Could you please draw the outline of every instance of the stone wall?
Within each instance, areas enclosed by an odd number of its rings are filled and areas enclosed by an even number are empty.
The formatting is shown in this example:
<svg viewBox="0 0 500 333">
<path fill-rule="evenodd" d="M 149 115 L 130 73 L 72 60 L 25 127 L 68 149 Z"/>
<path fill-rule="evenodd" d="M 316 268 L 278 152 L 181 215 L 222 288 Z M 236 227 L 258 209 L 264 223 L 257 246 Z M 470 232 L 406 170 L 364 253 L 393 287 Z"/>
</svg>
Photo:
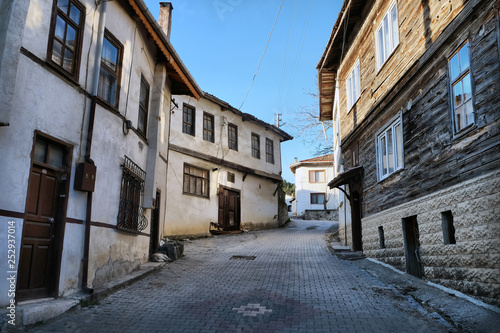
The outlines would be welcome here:
<svg viewBox="0 0 500 333">
<path fill-rule="evenodd" d="M 402 226 L 402 218 L 416 215 L 419 233 L 421 261 L 424 267 L 424 278 L 436 283 L 479 297 L 488 302 L 500 306 L 500 171 L 496 171 L 449 188 L 367 217 L 362 219 L 364 252 L 367 256 L 372 257 L 403 270 L 406 264 Z M 456 244 L 444 244 L 441 213 L 451 211 L 455 233 Z M 385 248 L 381 248 L 379 233 L 379 226 L 384 228 Z"/>
<path fill-rule="evenodd" d="M 329 209 L 325 210 L 305 210 L 304 217 L 305 220 L 327 220 L 338 221 L 339 218 L 337 209 Z"/>
</svg>

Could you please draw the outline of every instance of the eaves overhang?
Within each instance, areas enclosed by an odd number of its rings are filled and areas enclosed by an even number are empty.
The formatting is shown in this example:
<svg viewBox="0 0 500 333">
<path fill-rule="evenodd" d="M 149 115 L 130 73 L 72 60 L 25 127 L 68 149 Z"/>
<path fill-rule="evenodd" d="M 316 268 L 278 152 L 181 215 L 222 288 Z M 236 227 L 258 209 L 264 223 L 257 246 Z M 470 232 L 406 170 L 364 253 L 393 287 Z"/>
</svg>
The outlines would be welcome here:
<svg viewBox="0 0 500 333">
<path fill-rule="evenodd" d="M 337 175 L 333 180 L 328 183 L 328 185 L 330 189 L 334 188 L 338 188 L 343 185 L 358 183 L 361 181 L 364 173 L 364 169 L 363 166 L 358 166 L 343 172 Z"/>
<path fill-rule="evenodd" d="M 203 93 L 183 63 L 168 39 L 163 30 L 153 16 L 146 5 L 143 0 L 128 0 L 128 2 L 138 17 L 140 21 L 151 36 L 151 38 L 160 50 L 163 55 L 166 59 L 169 78 L 172 82 L 172 94 L 189 95 L 199 100 Z"/>
</svg>

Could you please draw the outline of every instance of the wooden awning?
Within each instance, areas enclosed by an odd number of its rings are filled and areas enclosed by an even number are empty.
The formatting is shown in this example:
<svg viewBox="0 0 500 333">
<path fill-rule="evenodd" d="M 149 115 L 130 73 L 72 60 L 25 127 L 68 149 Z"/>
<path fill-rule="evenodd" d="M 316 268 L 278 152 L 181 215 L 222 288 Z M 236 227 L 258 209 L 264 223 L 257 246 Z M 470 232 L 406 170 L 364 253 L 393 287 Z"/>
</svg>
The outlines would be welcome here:
<svg viewBox="0 0 500 333">
<path fill-rule="evenodd" d="M 364 173 L 364 169 L 363 166 L 359 166 L 348 170 L 341 173 L 335 178 L 327 184 L 331 188 L 338 188 L 338 187 L 343 185 L 357 183 L 361 181 Z"/>
</svg>

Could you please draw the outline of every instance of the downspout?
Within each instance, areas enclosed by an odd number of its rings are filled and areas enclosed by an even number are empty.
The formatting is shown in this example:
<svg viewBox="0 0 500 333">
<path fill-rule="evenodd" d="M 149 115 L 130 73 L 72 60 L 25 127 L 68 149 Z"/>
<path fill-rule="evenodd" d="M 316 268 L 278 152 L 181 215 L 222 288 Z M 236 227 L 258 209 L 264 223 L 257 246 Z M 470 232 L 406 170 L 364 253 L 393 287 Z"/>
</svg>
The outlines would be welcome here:
<svg viewBox="0 0 500 333">
<path fill-rule="evenodd" d="M 103 43 L 105 25 L 107 2 L 103 1 L 100 5 L 101 5 L 98 30 L 98 36 L 96 47 L 96 53 L 94 67 L 92 87 L 91 102 L 89 121 L 85 155 L 85 161 L 93 165 L 95 163 L 91 158 L 91 152 L 96 106 L 96 99 L 98 87 L 100 68 L 101 58 Z M 91 217 L 92 211 L 92 204 L 93 192 L 87 192 L 86 212 L 86 216 L 84 238 L 84 250 L 82 262 L 83 263 L 82 282 L 82 291 L 92 294 L 94 290 L 88 287 L 88 274 L 89 260 L 90 238 Z"/>
</svg>

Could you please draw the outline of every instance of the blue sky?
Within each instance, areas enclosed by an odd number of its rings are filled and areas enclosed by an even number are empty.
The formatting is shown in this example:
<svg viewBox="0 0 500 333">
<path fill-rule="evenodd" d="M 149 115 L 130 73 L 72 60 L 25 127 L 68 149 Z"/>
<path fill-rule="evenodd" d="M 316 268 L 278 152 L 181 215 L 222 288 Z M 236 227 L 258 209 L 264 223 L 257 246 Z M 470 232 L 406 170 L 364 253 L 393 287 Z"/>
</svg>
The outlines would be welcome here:
<svg viewBox="0 0 500 333">
<path fill-rule="evenodd" d="M 294 114 L 301 106 L 311 106 L 317 103 L 316 99 L 307 94 L 306 91 L 316 91 L 316 66 L 323 52 L 342 4 L 342 0 L 284 0 L 270 40 L 251 89 L 245 98 L 258 66 L 280 7 L 280 0 L 172 0 L 173 9 L 171 35 L 171 42 L 184 63 L 202 90 L 212 94 L 245 112 L 249 113 L 268 123 L 275 123 L 275 113 L 282 113 L 281 119 L 285 123 L 292 122 Z M 301 160 L 313 157 L 314 147 L 306 145 L 300 137 L 296 137 L 291 141 L 281 143 L 283 178 L 290 182 L 295 182 L 294 177 L 289 168 L 295 157 Z M 158 0 L 145 0 L 152 14 L 158 19 L 159 5 Z M 286 123 L 282 129 L 294 136 L 293 130 Z M 330 141 L 332 133 L 328 133 Z"/>
</svg>

